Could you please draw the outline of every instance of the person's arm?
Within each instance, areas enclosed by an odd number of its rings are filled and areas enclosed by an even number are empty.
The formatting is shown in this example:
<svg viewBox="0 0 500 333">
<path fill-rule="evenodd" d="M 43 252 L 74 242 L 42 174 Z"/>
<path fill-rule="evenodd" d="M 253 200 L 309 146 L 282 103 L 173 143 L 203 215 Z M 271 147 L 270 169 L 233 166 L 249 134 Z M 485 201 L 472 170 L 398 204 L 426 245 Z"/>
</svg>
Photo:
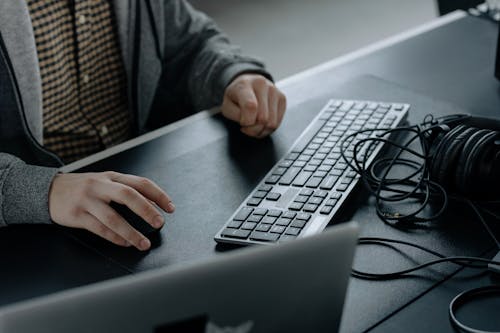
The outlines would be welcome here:
<svg viewBox="0 0 500 333">
<path fill-rule="evenodd" d="M 239 123 L 242 128 L 242 132 L 248 135 L 260 138 L 266 136 L 276 129 L 282 121 L 286 107 L 286 98 L 275 86 L 270 75 L 259 60 L 252 57 L 242 55 L 239 48 L 230 43 L 227 37 L 221 32 L 213 21 L 204 14 L 194 9 L 184 0 L 164 1 L 165 33 L 163 55 L 164 72 L 170 82 L 167 86 L 186 85 L 189 99 L 195 109 L 200 110 L 218 105 L 222 105 L 222 114 L 229 119 Z M 172 92 L 184 91 L 177 86 Z"/>
<path fill-rule="evenodd" d="M 0 226 L 19 224 L 49 224 L 53 222 L 64 226 L 85 229 L 109 241 L 121 246 L 134 246 L 142 251 L 150 248 L 150 241 L 127 223 L 109 204 L 112 201 L 125 205 L 155 228 L 160 228 L 164 223 L 164 219 L 157 206 L 167 212 L 172 213 L 175 209 L 169 196 L 153 182 L 145 178 L 113 172 L 89 173 L 79 173 L 60 174 L 58 169 L 31 165 L 12 155 L 0 152 Z"/>
<path fill-rule="evenodd" d="M 29 165 L 20 159 L 12 155 L 0 152 L 0 226 L 16 224 L 47 224 L 51 223 L 48 205 L 48 195 L 51 183 L 54 177 L 58 172 L 57 168 L 52 168 Z"/>
<path fill-rule="evenodd" d="M 189 100 L 196 110 L 206 109 L 221 104 L 225 89 L 236 76 L 243 73 L 258 73 L 271 79 L 270 74 L 264 69 L 264 65 L 256 58 L 242 55 L 238 47 L 230 43 L 226 35 L 222 33 L 213 21 L 203 13 L 194 9 L 187 1 L 181 0 L 164 1 L 164 24 L 163 63 L 167 79 L 172 80 L 171 86 L 178 84 L 185 85 L 185 89 L 188 93 Z"/>
</svg>

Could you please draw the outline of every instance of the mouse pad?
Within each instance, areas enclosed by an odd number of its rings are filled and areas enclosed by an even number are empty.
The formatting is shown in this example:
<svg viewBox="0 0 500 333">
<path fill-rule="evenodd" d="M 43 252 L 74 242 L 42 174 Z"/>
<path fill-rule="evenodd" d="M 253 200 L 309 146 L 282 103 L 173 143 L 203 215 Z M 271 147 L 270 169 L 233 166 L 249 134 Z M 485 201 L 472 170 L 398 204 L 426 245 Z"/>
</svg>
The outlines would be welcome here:
<svg viewBox="0 0 500 333">
<path fill-rule="evenodd" d="M 441 115 L 465 112 L 445 102 L 432 99 L 400 86 L 373 76 L 361 76 L 337 86 L 325 87 L 314 91 L 311 98 L 302 103 L 290 106 L 282 126 L 270 138 L 263 140 L 250 139 L 241 134 L 238 127 L 223 119 L 220 115 L 196 121 L 154 140 L 86 167 L 79 171 L 97 171 L 112 170 L 144 176 L 154 180 L 171 195 L 176 206 L 176 213 L 166 216 L 166 226 L 159 232 L 160 239 L 148 253 L 142 253 L 130 248 L 126 249 L 120 248 L 82 232 L 75 232 L 75 236 L 100 253 L 133 272 L 204 259 L 232 249 L 224 246 L 217 246 L 213 237 L 233 212 L 252 190 L 266 173 L 288 150 L 299 135 L 330 98 L 357 99 L 409 103 L 411 107 L 408 119 L 410 123 L 420 122 L 427 114 Z M 470 211 L 462 208 L 454 208 L 440 226 L 405 232 L 389 227 L 379 220 L 373 207 L 373 198 L 361 187 L 355 191 L 335 223 L 351 220 L 357 220 L 362 225 L 362 236 L 381 236 L 414 242 L 448 255 L 480 255 L 493 245 Z M 351 279 L 347 297 L 341 331 L 346 332 L 359 332 L 369 329 L 421 295 L 458 269 L 449 263 L 404 279 L 380 282 Z M 432 258 L 425 254 L 402 248 L 404 257 L 386 249 L 359 246 L 354 264 L 357 268 L 378 272 L 398 270 Z"/>
</svg>

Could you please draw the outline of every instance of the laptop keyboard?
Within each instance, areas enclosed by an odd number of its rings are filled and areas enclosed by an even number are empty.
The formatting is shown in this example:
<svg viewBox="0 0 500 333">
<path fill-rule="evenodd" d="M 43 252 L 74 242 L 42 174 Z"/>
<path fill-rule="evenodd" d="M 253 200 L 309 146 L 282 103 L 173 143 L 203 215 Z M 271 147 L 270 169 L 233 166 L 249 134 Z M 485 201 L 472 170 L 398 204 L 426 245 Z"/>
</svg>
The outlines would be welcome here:
<svg viewBox="0 0 500 333">
<path fill-rule="evenodd" d="M 283 242 L 321 232 L 333 218 L 359 181 L 359 176 L 346 162 L 341 155 L 341 143 L 346 137 L 364 129 L 383 128 L 395 128 L 404 121 L 409 109 L 409 104 L 384 103 L 368 101 L 330 100 L 296 141 L 291 149 L 271 170 L 240 206 L 215 236 L 217 242 L 247 245 Z M 358 159 L 366 159 L 368 166 L 383 147 L 382 142 L 372 145 L 366 145 L 356 153 Z M 377 134 L 373 132 L 364 132 L 357 135 L 344 144 L 344 154 L 348 160 L 352 159 L 355 143 Z"/>
</svg>

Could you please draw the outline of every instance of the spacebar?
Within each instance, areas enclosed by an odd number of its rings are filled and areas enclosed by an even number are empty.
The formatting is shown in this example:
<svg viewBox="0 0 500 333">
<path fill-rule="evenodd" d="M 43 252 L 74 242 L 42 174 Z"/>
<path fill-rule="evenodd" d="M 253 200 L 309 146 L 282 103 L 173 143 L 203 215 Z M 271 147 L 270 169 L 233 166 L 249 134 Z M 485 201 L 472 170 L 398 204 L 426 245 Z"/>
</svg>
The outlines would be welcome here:
<svg viewBox="0 0 500 333">
<path fill-rule="evenodd" d="M 300 137 L 299 141 L 295 144 L 292 150 L 292 152 L 298 152 L 298 153 L 302 152 L 317 133 L 323 126 L 326 122 L 325 120 L 316 120 L 302 137 Z"/>
</svg>

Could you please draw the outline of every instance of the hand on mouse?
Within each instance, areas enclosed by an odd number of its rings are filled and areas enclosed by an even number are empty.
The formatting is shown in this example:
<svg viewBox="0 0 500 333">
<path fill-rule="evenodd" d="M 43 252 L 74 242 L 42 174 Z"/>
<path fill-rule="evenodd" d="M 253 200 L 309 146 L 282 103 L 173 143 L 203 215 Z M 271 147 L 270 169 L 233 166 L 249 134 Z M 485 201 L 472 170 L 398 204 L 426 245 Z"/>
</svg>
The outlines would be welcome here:
<svg viewBox="0 0 500 333">
<path fill-rule="evenodd" d="M 279 127 L 284 115 L 286 107 L 286 97 L 273 83 L 263 76 L 258 74 L 242 74 L 234 79 L 228 86 L 225 91 L 223 102 L 221 109 L 223 116 L 240 124 L 242 132 L 247 135 L 258 138 L 266 137 Z"/>
<path fill-rule="evenodd" d="M 151 244 L 147 238 L 129 225 L 109 204 L 112 201 L 125 205 L 155 228 L 160 228 L 164 223 L 163 216 L 155 205 L 171 214 L 175 208 L 169 196 L 155 183 L 145 178 L 114 172 L 104 172 L 100 173 L 73 173 L 55 175 L 49 194 L 49 211 L 51 218 L 55 223 L 65 226 L 85 229 L 115 244 L 122 246 L 133 246 L 142 251 L 149 249 Z"/>
</svg>

